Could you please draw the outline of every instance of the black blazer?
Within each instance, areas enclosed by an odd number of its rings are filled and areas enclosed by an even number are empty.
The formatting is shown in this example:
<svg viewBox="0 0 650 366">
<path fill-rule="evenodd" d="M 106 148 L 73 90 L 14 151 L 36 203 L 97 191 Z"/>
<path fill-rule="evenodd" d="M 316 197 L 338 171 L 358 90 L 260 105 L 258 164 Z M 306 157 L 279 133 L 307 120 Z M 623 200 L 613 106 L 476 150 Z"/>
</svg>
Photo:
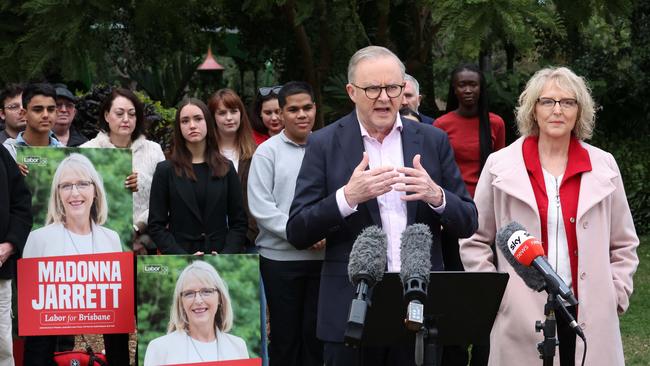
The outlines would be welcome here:
<svg viewBox="0 0 650 366">
<path fill-rule="evenodd" d="M 33 223 L 33 218 L 31 212 L 31 194 L 26 185 L 23 177 L 18 169 L 16 163 L 9 153 L 4 147 L 0 147 L 0 243 L 9 242 L 13 244 L 15 252 L 0 268 L 0 279 L 12 279 L 15 275 L 16 259 L 20 257 Z"/>
<path fill-rule="evenodd" d="M 361 160 L 364 148 L 356 113 L 354 112 L 310 135 L 297 181 L 296 190 L 287 226 L 288 241 L 298 248 L 307 248 L 325 236 L 327 244 L 320 285 L 317 334 L 320 339 L 332 342 L 342 342 L 349 306 L 355 290 L 348 279 L 347 268 L 350 252 L 355 239 L 364 228 L 371 225 L 382 226 L 377 200 L 373 199 L 358 205 L 357 212 L 345 218 L 341 217 L 335 198 L 336 191 L 347 183 L 353 171 Z M 477 228 L 477 210 L 466 189 L 454 159 L 446 133 L 432 126 L 403 119 L 402 144 L 405 166 L 412 167 L 413 156 L 421 153 L 421 161 L 431 178 L 445 190 L 446 208 L 440 216 L 426 203 L 419 201 L 407 202 L 407 225 L 423 223 L 428 225 L 434 237 L 431 253 L 432 270 L 444 270 L 439 237 L 441 225 L 460 238 L 470 237 Z"/>
<path fill-rule="evenodd" d="M 243 204 L 241 185 L 239 179 L 232 163 L 226 176 L 219 178 L 210 178 L 207 195 L 208 199 L 204 213 L 200 213 L 190 178 L 177 176 L 170 160 L 158 163 L 153 177 L 151 189 L 148 226 L 151 237 L 163 254 L 192 254 L 196 251 L 226 253 L 241 253 L 246 239 L 247 219 Z"/>
</svg>

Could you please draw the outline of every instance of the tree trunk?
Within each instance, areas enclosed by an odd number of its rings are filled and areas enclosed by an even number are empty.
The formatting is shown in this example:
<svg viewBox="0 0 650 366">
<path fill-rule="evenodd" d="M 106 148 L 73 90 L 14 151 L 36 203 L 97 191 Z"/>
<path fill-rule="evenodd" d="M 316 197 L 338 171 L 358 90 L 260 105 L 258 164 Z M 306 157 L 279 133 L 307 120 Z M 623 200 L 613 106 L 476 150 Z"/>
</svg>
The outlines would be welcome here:
<svg viewBox="0 0 650 366">
<path fill-rule="evenodd" d="M 305 79 L 312 87 L 314 91 L 316 101 L 321 101 L 320 87 L 320 83 L 316 75 L 316 70 L 314 62 L 313 53 L 307 33 L 303 24 L 296 24 L 295 0 L 288 0 L 282 7 L 286 16 L 286 18 L 294 32 L 298 49 L 300 50 L 301 60 L 304 66 Z M 319 126 L 315 126 L 315 128 L 322 126 L 322 119 L 320 117 Z"/>
</svg>

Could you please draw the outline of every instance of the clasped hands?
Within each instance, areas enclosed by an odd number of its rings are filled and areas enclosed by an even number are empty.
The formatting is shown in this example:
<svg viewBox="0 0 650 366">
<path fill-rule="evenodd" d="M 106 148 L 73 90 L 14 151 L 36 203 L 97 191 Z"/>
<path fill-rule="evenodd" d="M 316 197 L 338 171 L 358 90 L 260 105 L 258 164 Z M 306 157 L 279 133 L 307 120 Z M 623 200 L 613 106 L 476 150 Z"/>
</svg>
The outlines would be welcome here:
<svg viewBox="0 0 650 366">
<path fill-rule="evenodd" d="M 410 193 L 400 198 L 406 201 L 423 201 L 435 207 L 441 206 L 443 200 L 442 188 L 434 182 L 421 164 L 421 157 L 418 153 L 413 159 L 413 168 L 403 167 L 396 168 L 387 166 L 366 170 L 369 162 L 368 154 L 364 151 L 362 160 L 355 169 L 349 181 L 344 187 L 344 195 L 348 205 L 352 207 L 384 194 L 392 190 Z"/>
</svg>

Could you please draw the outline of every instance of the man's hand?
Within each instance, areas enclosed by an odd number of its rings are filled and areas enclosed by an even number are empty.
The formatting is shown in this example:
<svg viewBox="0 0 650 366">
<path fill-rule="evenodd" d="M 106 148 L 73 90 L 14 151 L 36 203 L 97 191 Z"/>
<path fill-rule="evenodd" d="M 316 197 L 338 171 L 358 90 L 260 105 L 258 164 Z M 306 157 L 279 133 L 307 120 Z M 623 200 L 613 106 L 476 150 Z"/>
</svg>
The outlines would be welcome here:
<svg viewBox="0 0 650 366">
<path fill-rule="evenodd" d="M 125 181 L 125 187 L 133 192 L 137 192 L 138 190 L 137 183 L 138 177 L 138 173 L 136 172 L 132 172 L 132 174 L 127 177 Z"/>
<path fill-rule="evenodd" d="M 6 262 L 13 253 L 14 251 L 14 245 L 8 242 L 2 242 L 4 243 L 0 243 L 0 267 Z"/>
<path fill-rule="evenodd" d="M 420 162 L 421 157 L 418 153 L 413 160 L 413 168 L 402 167 L 397 169 L 397 171 L 404 174 L 395 180 L 399 183 L 395 185 L 394 189 L 398 191 L 408 192 L 413 193 L 402 196 L 402 200 L 411 201 L 421 200 L 435 207 L 439 207 L 443 202 L 443 195 L 441 187 L 432 180 L 427 172 L 423 167 Z"/>
<path fill-rule="evenodd" d="M 29 173 L 29 169 L 27 165 L 20 163 L 17 164 L 21 174 L 24 176 L 27 176 Z"/>
<path fill-rule="evenodd" d="M 308 248 L 311 250 L 320 250 L 324 248 L 325 248 L 326 244 L 326 239 L 322 239 L 310 247 Z"/>
<path fill-rule="evenodd" d="M 355 169 L 347 184 L 344 187 L 344 195 L 347 202 L 350 207 L 354 207 L 359 204 L 375 198 L 392 190 L 392 185 L 396 182 L 395 180 L 399 175 L 393 167 L 381 167 L 368 170 L 364 170 L 368 167 L 369 159 L 367 153 L 364 151 L 362 161 Z"/>
</svg>

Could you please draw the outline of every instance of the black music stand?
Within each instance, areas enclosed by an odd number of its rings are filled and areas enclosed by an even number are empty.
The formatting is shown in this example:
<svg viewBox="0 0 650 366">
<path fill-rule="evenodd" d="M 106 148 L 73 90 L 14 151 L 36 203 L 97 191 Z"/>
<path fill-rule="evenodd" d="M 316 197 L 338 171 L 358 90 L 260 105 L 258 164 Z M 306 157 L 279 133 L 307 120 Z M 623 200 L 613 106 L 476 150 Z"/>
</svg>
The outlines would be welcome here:
<svg viewBox="0 0 650 366">
<path fill-rule="evenodd" d="M 424 306 L 425 317 L 428 321 L 428 326 L 434 328 L 436 332 L 429 341 L 437 345 L 481 344 L 488 339 L 509 277 L 508 273 L 482 272 L 453 272 L 431 272 L 427 300 Z M 415 342 L 415 333 L 406 329 L 404 322 L 406 311 L 401 281 L 398 273 L 385 273 L 383 279 L 373 288 L 371 293 L 372 305 L 368 310 L 362 341 L 362 345 L 384 347 Z"/>
</svg>

